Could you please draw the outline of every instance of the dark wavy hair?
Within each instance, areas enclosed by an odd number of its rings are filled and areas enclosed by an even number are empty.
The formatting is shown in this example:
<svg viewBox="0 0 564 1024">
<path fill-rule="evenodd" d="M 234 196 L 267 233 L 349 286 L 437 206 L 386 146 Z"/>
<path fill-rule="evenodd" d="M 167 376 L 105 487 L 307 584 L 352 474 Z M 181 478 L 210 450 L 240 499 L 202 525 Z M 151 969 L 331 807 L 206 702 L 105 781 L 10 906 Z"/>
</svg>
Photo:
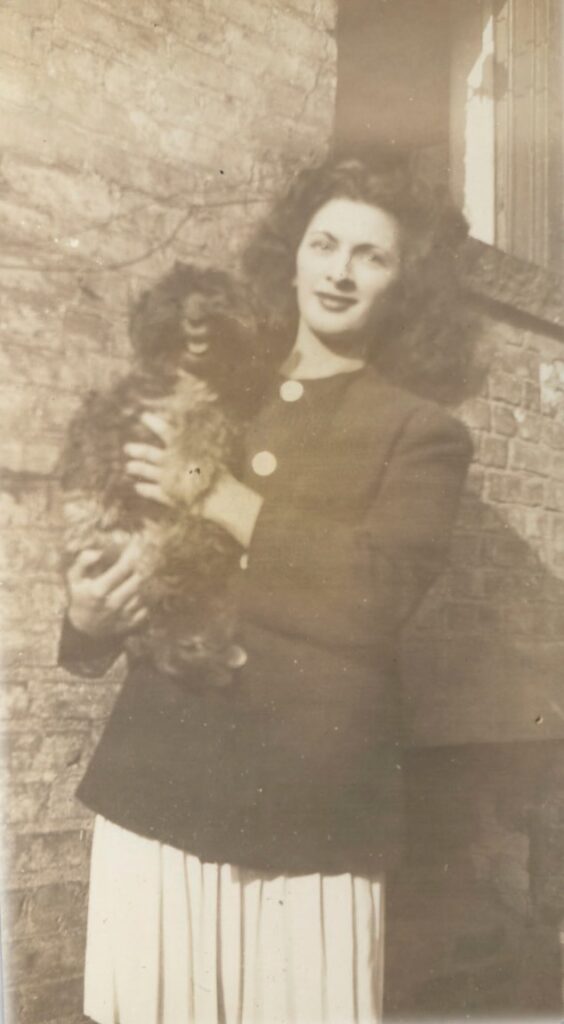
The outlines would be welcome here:
<svg viewBox="0 0 564 1024">
<path fill-rule="evenodd" d="M 369 358 L 390 381 L 438 401 L 456 401 L 464 395 L 473 371 L 474 326 L 463 306 L 460 273 L 468 227 L 466 220 L 449 198 L 446 190 L 435 189 L 416 179 L 405 164 L 376 166 L 355 158 L 330 157 L 320 164 L 301 170 L 255 233 L 243 255 L 243 265 L 267 342 L 282 355 L 294 341 L 298 317 L 293 282 L 297 249 L 314 213 L 332 198 L 345 198 L 376 206 L 395 216 L 400 228 L 400 276 L 391 298 L 385 320 L 379 324 Z"/>
</svg>

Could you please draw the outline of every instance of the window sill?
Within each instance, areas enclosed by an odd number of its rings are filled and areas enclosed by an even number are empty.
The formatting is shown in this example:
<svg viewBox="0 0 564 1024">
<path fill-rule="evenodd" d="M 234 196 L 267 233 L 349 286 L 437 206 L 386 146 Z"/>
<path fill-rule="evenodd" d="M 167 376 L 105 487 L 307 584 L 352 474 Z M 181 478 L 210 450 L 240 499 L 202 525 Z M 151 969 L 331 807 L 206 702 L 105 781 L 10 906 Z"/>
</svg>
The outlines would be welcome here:
<svg viewBox="0 0 564 1024">
<path fill-rule="evenodd" d="M 470 238 L 468 244 L 468 263 L 465 276 L 468 290 L 474 296 L 503 306 L 518 313 L 541 321 L 564 338 L 564 296 L 561 281 L 557 274 L 544 268 L 517 258 L 478 240 Z"/>
</svg>

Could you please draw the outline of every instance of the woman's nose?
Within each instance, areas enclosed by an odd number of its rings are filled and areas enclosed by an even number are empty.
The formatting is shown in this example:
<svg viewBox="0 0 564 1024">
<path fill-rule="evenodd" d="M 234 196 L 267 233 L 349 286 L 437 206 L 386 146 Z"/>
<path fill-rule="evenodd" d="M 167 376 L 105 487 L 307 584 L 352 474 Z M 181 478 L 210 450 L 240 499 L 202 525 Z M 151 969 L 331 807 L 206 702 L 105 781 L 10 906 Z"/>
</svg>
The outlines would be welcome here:
<svg viewBox="0 0 564 1024">
<path fill-rule="evenodd" d="M 336 252 L 328 268 L 328 275 L 331 280 L 336 283 L 340 283 L 352 280 L 352 271 L 350 254 L 346 252 Z"/>
</svg>

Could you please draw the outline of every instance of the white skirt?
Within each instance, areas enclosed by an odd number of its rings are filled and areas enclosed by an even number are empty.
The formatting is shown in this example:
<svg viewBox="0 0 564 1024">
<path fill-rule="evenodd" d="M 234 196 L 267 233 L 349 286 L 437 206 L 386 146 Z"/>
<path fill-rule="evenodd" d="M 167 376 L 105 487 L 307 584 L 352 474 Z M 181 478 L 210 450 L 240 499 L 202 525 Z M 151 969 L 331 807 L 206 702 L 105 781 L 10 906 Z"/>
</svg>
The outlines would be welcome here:
<svg viewBox="0 0 564 1024">
<path fill-rule="evenodd" d="M 350 875 L 267 876 L 230 866 L 205 863 L 177 849 L 139 836 L 98 817 L 95 824 L 92 854 L 85 979 L 85 1014 L 100 1024 L 327 1024 L 372 1024 L 381 1020 L 383 958 L 383 882 Z"/>
</svg>

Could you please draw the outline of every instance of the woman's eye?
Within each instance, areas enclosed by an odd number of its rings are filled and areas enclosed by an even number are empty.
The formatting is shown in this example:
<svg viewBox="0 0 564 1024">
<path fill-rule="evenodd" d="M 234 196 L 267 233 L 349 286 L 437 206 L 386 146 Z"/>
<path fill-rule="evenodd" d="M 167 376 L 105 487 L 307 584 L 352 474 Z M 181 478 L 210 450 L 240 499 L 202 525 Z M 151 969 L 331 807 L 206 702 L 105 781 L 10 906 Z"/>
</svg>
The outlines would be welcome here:
<svg viewBox="0 0 564 1024">
<path fill-rule="evenodd" d="M 330 251 L 332 247 L 330 241 L 326 239 L 314 239 L 309 243 L 313 249 L 324 251 Z"/>
<path fill-rule="evenodd" d="M 383 258 L 381 254 L 374 252 L 373 253 L 369 253 L 365 256 L 366 261 L 372 264 L 381 265 L 383 262 Z"/>
</svg>

